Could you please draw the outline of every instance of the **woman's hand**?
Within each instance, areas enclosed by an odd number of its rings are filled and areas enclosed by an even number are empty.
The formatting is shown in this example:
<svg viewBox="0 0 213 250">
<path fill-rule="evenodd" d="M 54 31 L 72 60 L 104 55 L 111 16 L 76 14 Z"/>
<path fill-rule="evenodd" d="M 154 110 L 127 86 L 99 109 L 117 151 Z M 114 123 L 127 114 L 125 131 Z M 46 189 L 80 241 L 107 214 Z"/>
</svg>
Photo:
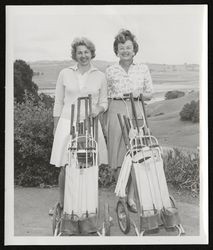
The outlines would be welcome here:
<svg viewBox="0 0 213 250">
<path fill-rule="evenodd" d="M 92 109 L 92 112 L 91 117 L 96 117 L 97 116 L 102 112 L 104 112 L 104 108 L 103 107 L 98 105 L 94 105 Z"/>
</svg>

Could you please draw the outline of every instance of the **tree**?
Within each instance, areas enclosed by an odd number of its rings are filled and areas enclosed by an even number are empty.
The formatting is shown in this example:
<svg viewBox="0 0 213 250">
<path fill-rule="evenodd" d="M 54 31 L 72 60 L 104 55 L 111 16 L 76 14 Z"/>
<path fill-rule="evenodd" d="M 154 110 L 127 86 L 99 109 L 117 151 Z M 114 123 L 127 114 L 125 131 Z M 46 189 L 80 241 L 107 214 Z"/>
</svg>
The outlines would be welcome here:
<svg viewBox="0 0 213 250">
<path fill-rule="evenodd" d="M 33 71 L 30 67 L 25 61 L 21 60 L 16 60 L 14 63 L 14 97 L 16 100 L 16 101 L 20 103 L 24 101 L 23 100 L 25 92 L 26 91 L 32 94 L 35 98 L 35 100 L 38 100 L 38 87 L 32 80 L 33 75 Z"/>
</svg>

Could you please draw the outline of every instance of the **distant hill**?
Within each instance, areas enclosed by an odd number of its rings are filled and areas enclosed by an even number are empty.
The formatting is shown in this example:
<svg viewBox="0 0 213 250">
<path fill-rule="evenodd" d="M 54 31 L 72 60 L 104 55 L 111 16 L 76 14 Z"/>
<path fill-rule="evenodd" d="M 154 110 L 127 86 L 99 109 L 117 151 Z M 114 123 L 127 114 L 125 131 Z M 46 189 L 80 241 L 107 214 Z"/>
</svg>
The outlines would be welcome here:
<svg viewBox="0 0 213 250">
<path fill-rule="evenodd" d="M 53 88 L 56 83 L 57 78 L 60 71 L 64 68 L 74 65 L 76 62 L 70 60 L 68 61 L 41 61 L 31 62 L 29 63 L 34 72 L 34 76 L 33 79 L 34 81 L 39 87 L 44 88 Z M 109 62 L 103 61 L 94 60 L 92 64 L 100 70 L 100 71 L 105 72 L 105 70 L 107 66 L 113 64 L 113 62 Z"/>
<path fill-rule="evenodd" d="M 198 71 L 199 69 L 199 65 L 197 64 L 187 64 L 187 63 L 179 65 L 160 64 L 150 63 L 146 63 L 151 71 L 160 71 L 164 72 L 169 71 Z M 51 61 L 46 60 L 42 61 L 28 62 L 32 68 L 37 68 L 51 66 L 67 67 L 75 64 L 75 61 L 71 60 L 67 60 L 59 61 L 55 60 Z M 104 72 L 107 66 L 111 65 L 116 62 L 109 61 L 97 60 L 93 60 L 93 64 L 102 71 Z"/>
<path fill-rule="evenodd" d="M 156 102 L 147 106 L 147 113 L 149 117 L 148 119 L 150 128 L 153 135 L 157 137 L 161 145 L 168 146 L 176 146 L 190 148 L 195 148 L 199 146 L 199 123 L 193 123 L 190 121 L 181 121 L 179 113 L 182 109 L 185 104 L 190 102 L 193 100 L 199 100 L 199 93 L 194 91 L 182 97 L 175 99 L 167 100 Z"/>
<path fill-rule="evenodd" d="M 148 119 L 152 134 L 158 138 L 161 146 L 177 146 L 191 148 L 195 148 L 199 146 L 199 124 L 186 121 L 181 121 L 180 118 L 179 113 L 184 105 L 192 100 L 197 100 L 199 97 L 199 65 L 188 64 L 180 65 L 152 64 L 146 63 L 149 67 L 153 81 L 155 97 L 163 97 L 166 91 L 176 89 L 183 90 L 186 94 L 185 96 L 175 99 L 169 100 L 158 101 L 147 106 L 147 112 L 150 116 Z M 75 64 L 75 61 L 38 61 L 29 63 L 34 72 L 33 81 L 38 85 L 40 90 L 47 90 L 48 93 L 54 90 L 58 75 L 62 69 Z M 93 64 L 103 72 L 104 72 L 107 66 L 112 64 L 115 62 L 111 62 L 94 60 Z M 189 90 L 193 90 L 188 94 Z"/>
<path fill-rule="evenodd" d="M 173 84 L 178 84 L 180 83 L 190 85 L 198 85 L 199 75 L 199 65 L 191 64 L 178 65 L 156 64 L 147 63 L 151 73 L 154 84 L 166 84 L 164 83 Z M 30 67 L 33 69 L 34 73 L 33 81 L 39 86 L 39 89 L 51 89 L 55 88 L 55 86 L 59 72 L 64 68 L 68 67 L 75 64 L 75 62 L 70 60 L 66 60 L 62 61 L 43 61 L 29 62 Z M 100 71 L 105 72 L 107 66 L 111 65 L 115 62 L 111 62 L 99 60 L 93 60 L 94 67 L 97 67 Z"/>
<path fill-rule="evenodd" d="M 174 114 L 179 113 L 182 108 L 187 102 L 191 102 L 193 100 L 198 100 L 199 98 L 199 93 L 194 91 L 193 91 L 179 98 L 166 100 L 165 100 L 157 102 L 158 103 L 149 104 L 149 115 L 153 117 L 153 116 L 157 116 L 162 113 L 166 116 L 169 114 L 173 113 Z"/>
</svg>

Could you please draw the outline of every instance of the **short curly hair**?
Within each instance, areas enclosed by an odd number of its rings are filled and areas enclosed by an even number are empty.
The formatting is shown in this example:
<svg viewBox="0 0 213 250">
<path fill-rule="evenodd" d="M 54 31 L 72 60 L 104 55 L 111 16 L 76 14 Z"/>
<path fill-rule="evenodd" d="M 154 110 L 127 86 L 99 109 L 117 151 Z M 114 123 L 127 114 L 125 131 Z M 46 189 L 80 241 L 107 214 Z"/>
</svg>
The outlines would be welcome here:
<svg viewBox="0 0 213 250">
<path fill-rule="evenodd" d="M 130 32 L 131 31 L 125 29 L 121 29 L 117 35 L 116 34 L 113 46 L 114 51 L 117 56 L 118 50 L 118 44 L 120 43 L 124 43 L 128 40 L 132 41 L 135 55 L 137 54 L 139 47 L 138 42 L 137 44 L 135 36 Z"/>
<path fill-rule="evenodd" d="M 72 59 L 76 61 L 76 55 L 77 47 L 83 45 L 87 47 L 90 50 L 92 57 L 91 56 L 92 59 L 96 56 L 95 51 L 95 45 L 88 39 L 84 37 L 80 38 L 75 38 L 72 43 L 71 46 L 71 55 Z"/>
</svg>

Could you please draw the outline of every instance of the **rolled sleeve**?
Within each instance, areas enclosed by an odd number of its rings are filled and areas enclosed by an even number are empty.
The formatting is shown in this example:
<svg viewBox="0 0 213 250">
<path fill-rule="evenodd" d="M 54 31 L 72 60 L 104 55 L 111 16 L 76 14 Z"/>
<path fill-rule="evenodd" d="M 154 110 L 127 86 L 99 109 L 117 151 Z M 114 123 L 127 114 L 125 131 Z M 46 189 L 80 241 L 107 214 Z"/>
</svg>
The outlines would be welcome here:
<svg viewBox="0 0 213 250">
<path fill-rule="evenodd" d="M 105 76 L 103 76 L 103 80 L 102 81 L 100 90 L 99 95 L 99 102 L 98 102 L 100 106 L 102 106 L 104 109 L 105 112 L 108 108 L 108 104 L 107 91 L 107 82 Z"/>
<path fill-rule="evenodd" d="M 55 101 L 53 111 L 53 117 L 60 117 L 60 115 L 61 115 L 64 104 L 64 97 L 65 91 L 63 83 L 63 72 L 62 70 L 59 74 L 56 85 L 55 96 Z"/>
</svg>

